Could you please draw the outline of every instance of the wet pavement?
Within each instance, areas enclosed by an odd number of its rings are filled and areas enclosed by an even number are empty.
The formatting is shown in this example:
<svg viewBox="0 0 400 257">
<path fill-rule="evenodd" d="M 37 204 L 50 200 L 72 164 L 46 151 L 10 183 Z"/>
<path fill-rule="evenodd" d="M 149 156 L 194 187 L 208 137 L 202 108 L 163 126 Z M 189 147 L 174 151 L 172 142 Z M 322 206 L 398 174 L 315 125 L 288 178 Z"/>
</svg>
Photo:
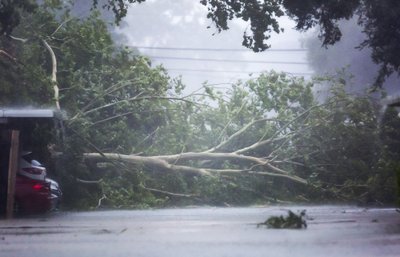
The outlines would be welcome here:
<svg viewBox="0 0 400 257">
<path fill-rule="evenodd" d="M 0 220 L 0 257 L 46 256 L 70 257 L 99 256 L 103 257 L 128 256 L 136 256 L 155 257 L 159 256 L 184 257 L 230 256 L 253 257 L 264 256 L 279 257 L 283 256 L 294 257 L 298 256 L 311 257 L 366 257 L 387 256 L 396 257 L 400 256 L 400 213 L 394 208 L 377 209 L 346 206 L 276 206 L 270 207 L 235 208 L 214 208 L 210 207 L 179 209 L 123 211 L 69 212 L 55 213 L 45 217 L 34 217 L 10 220 Z M 256 226 L 272 215 L 286 215 L 287 210 L 298 211 L 306 210 L 308 228 L 299 230 L 287 229 L 268 229 Z"/>
</svg>

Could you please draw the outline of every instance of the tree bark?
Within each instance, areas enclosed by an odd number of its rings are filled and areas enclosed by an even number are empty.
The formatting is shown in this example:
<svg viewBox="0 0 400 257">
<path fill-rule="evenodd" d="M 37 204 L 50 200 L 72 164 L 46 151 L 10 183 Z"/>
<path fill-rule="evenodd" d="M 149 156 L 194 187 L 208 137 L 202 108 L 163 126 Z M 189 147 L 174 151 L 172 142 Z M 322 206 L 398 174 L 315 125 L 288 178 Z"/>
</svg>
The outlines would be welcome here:
<svg viewBox="0 0 400 257">
<path fill-rule="evenodd" d="M 55 104 L 57 109 L 60 110 L 59 97 L 59 89 L 57 81 L 57 60 L 54 52 L 51 47 L 47 42 L 46 40 L 42 40 L 42 41 L 49 53 L 51 57 L 52 63 L 52 74 L 51 79 L 53 87 L 54 93 L 54 98 Z"/>
<path fill-rule="evenodd" d="M 233 153 L 185 153 L 174 155 L 152 156 L 127 155 L 112 153 L 85 153 L 84 155 L 85 159 L 122 161 L 136 165 L 142 165 L 148 168 L 160 171 L 165 171 L 180 172 L 195 175 L 211 175 L 219 173 L 220 174 L 237 174 L 241 173 L 246 174 L 251 174 L 275 177 L 279 177 L 303 184 L 307 184 L 306 180 L 291 174 L 270 164 L 266 159 L 249 156 L 240 155 Z M 183 161 L 187 161 L 189 160 L 193 161 L 210 160 L 225 160 L 247 162 L 254 165 L 249 168 L 237 169 L 213 169 L 201 167 L 195 167 L 175 164 Z M 263 171 L 253 170 L 254 167 L 259 167 L 261 166 L 270 171 Z"/>
</svg>

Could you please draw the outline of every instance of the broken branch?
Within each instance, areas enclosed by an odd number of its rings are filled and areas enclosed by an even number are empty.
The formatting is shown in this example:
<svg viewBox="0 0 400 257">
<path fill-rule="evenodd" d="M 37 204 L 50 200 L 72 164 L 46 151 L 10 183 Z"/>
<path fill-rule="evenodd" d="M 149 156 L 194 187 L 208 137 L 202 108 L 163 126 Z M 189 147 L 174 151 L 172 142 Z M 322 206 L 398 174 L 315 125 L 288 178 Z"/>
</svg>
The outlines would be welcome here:
<svg viewBox="0 0 400 257">
<path fill-rule="evenodd" d="M 42 41 L 45 46 L 47 49 L 51 57 L 52 65 L 52 74 L 51 79 L 53 86 L 54 94 L 54 98 L 56 106 L 57 109 L 60 110 L 59 97 L 59 89 L 57 81 L 57 62 L 55 54 L 51 47 L 47 42 L 47 41 L 43 39 Z"/>
</svg>

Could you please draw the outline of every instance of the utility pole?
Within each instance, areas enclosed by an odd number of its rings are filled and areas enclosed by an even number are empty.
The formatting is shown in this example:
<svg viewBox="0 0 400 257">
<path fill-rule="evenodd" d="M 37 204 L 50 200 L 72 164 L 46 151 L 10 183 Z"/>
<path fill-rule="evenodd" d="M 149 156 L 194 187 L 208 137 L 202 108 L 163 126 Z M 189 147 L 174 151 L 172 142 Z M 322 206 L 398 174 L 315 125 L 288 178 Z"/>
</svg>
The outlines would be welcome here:
<svg viewBox="0 0 400 257">
<path fill-rule="evenodd" d="M 13 218 L 14 208 L 14 204 L 15 186 L 16 176 L 18 168 L 19 162 L 19 133 L 21 133 L 17 130 L 12 130 L 11 135 L 11 143 L 9 160 L 8 177 L 7 203 L 6 208 L 6 218 L 9 219 Z"/>
</svg>

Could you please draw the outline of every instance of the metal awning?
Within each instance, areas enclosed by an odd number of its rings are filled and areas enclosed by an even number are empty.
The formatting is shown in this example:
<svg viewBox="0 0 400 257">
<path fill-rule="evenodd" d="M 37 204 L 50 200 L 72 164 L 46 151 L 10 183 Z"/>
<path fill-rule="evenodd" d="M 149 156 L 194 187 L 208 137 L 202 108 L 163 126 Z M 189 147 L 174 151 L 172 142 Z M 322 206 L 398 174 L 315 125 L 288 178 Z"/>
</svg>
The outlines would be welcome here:
<svg viewBox="0 0 400 257">
<path fill-rule="evenodd" d="M 0 118 L 52 118 L 56 116 L 54 110 L 48 109 L 0 109 Z"/>
<path fill-rule="evenodd" d="M 60 120 L 66 120 L 67 116 L 65 112 L 60 110 L 50 109 L 32 109 L 24 108 L 26 109 L 18 108 L 8 108 L 0 107 L 0 121 L 2 120 L 13 119 L 34 118 L 50 118 L 50 119 L 54 118 Z"/>
</svg>

